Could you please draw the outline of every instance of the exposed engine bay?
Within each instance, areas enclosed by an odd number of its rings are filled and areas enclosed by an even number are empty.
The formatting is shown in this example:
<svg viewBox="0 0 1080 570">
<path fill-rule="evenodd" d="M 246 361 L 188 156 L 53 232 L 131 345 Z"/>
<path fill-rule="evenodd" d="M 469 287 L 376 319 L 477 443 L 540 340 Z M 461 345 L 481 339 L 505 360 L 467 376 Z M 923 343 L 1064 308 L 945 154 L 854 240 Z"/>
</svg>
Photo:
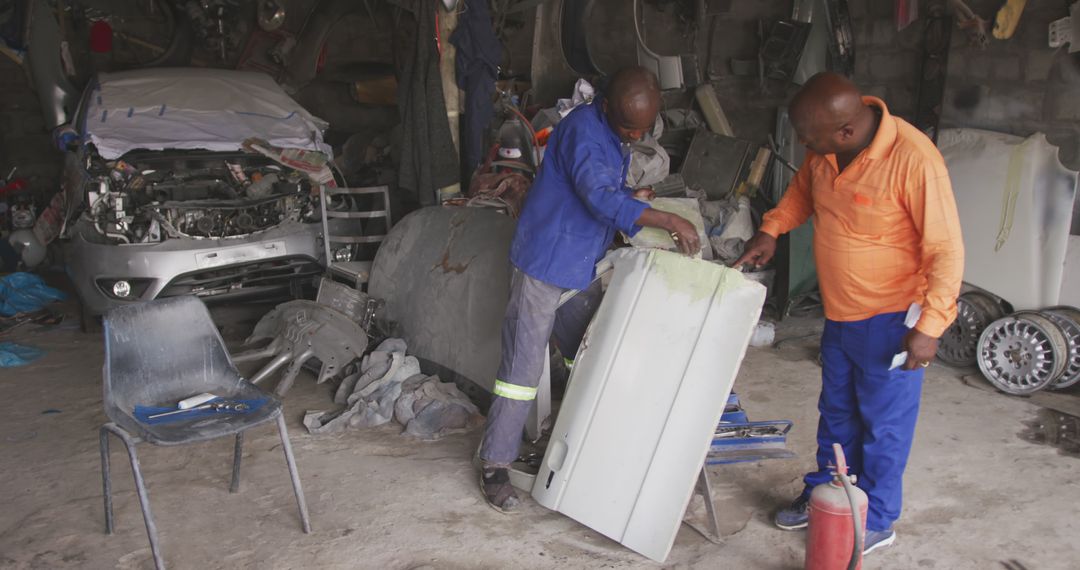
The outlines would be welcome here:
<svg viewBox="0 0 1080 570">
<path fill-rule="evenodd" d="M 121 243 L 156 243 L 169 238 L 228 238 L 241 237 L 291 221 L 318 221 L 317 190 L 306 175 L 279 165 L 261 156 L 242 153 L 216 153 L 201 151 L 129 152 L 123 159 L 107 162 L 91 159 L 86 167 L 92 179 L 88 181 L 84 216 L 104 238 Z"/>
</svg>

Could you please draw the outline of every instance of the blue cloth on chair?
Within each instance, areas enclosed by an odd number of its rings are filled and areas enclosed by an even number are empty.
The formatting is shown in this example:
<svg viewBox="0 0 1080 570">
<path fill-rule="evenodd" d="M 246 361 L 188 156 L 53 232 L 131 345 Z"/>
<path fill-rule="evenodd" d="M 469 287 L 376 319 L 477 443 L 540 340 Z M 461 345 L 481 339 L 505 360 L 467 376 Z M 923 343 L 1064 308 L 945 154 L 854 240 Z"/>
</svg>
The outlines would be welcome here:
<svg viewBox="0 0 1080 570">
<path fill-rule="evenodd" d="M 266 398 L 251 400 L 238 400 L 222 398 L 218 398 L 207 403 L 213 403 L 225 401 L 241 404 L 245 404 L 249 407 L 245 411 L 204 409 L 194 409 L 180 413 L 151 419 L 149 416 L 179 410 L 175 406 L 171 407 L 146 406 L 136 405 L 133 414 L 138 421 L 149 425 L 153 425 L 183 421 L 223 414 L 236 415 L 242 415 L 251 413 L 257 410 L 270 400 Z"/>
<path fill-rule="evenodd" d="M 859 476 L 857 485 L 867 493 L 869 502 L 866 526 L 868 531 L 886 531 L 901 514 L 903 475 L 911 448 L 919 408 L 924 370 L 888 370 L 893 356 L 902 350 L 902 340 L 909 330 L 904 323 L 906 312 L 882 314 L 862 321 L 842 322 L 827 320 L 821 341 L 822 373 L 823 384 L 819 404 L 820 417 L 817 435 L 818 445 L 817 457 L 818 471 L 805 475 L 806 497 L 814 486 L 831 480 L 829 464 L 833 462 L 832 443 L 840 443 L 852 472 Z"/>
</svg>

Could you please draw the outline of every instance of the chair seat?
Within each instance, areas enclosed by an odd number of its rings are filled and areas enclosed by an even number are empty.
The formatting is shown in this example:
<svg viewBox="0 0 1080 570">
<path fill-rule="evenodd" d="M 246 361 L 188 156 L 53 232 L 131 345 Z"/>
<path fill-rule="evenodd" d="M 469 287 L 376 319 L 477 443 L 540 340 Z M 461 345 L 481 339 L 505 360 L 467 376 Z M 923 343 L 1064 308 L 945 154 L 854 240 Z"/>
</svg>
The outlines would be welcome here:
<svg viewBox="0 0 1080 570">
<path fill-rule="evenodd" d="M 226 399 L 249 400 L 267 399 L 267 402 L 257 409 L 248 413 L 239 414 L 223 413 L 188 420 L 156 424 L 146 424 L 139 421 L 132 415 L 131 410 L 106 409 L 111 420 L 130 433 L 153 445 L 166 446 L 179 445 L 204 441 L 234 434 L 273 420 L 282 413 L 282 403 L 277 397 L 246 381 L 241 381 L 238 392 L 230 394 L 217 394 Z"/>
</svg>

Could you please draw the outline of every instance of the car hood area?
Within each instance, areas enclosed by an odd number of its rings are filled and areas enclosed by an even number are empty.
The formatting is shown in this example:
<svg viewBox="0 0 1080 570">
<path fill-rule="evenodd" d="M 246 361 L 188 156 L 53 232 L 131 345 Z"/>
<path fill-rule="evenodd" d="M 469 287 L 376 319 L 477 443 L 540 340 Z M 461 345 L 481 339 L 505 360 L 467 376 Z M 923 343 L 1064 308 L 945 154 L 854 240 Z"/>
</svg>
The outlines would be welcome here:
<svg viewBox="0 0 1080 570">
<path fill-rule="evenodd" d="M 116 159 L 133 150 L 202 149 L 214 151 L 237 151 L 245 139 L 257 136 L 275 146 L 320 151 L 330 156 L 333 150 L 322 139 L 327 123 L 306 111 L 267 75 L 261 73 L 206 69 L 164 68 L 100 74 L 86 100 L 85 124 L 80 126 L 101 157 L 107 160 Z"/>
</svg>

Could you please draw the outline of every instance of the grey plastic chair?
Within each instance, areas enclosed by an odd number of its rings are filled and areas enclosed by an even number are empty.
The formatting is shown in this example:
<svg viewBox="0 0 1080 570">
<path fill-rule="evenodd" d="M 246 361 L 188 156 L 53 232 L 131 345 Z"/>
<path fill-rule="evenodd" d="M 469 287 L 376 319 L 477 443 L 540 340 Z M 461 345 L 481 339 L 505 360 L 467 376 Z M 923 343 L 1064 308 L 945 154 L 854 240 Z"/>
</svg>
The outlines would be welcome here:
<svg viewBox="0 0 1080 570">
<path fill-rule="evenodd" d="M 110 420 L 100 431 L 106 533 L 111 535 L 114 529 L 109 461 L 109 433 L 115 435 L 124 443 L 129 457 L 156 568 L 165 568 L 148 496 L 134 446 L 143 441 L 160 446 L 182 445 L 235 434 L 235 443 L 230 493 L 239 491 L 243 431 L 259 425 L 276 421 L 305 533 L 310 533 L 310 521 L 283 415 L 281 400 L 241 378 L 204 304 L 195 297 L 177 297 L 116 308 L 105 315 L 104 328 L 106 354 L 104 372 L 104 408 Z M 204 392 L 210 392 L 229 399 L 268 399 L 267 403 L 247 414 L 217 414 L 186 421 L 162 424 L 144 424 L 133 416 L 134 406 L 172 406 L 179 400 Z"/>
</svg>

